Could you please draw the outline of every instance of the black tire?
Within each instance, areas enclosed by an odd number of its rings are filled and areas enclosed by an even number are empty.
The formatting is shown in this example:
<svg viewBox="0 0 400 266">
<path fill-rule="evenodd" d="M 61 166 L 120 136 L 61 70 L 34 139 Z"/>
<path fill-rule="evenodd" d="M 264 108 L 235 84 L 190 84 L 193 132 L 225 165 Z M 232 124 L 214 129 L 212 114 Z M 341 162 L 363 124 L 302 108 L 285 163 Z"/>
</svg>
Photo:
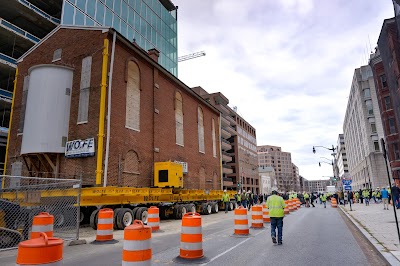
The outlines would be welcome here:
<svg viewBox="0 0 400 266">
<path fill-rule="evenodd" d="M 99 210 L 95 210 L 91 213 L 90 218 L 90 226 L 93 228 L 91 229 L 97 230 L 98 216 L 98 214 Z"/>
<path fill-rule="evenodd" d="M 206 207 L 207 215 L 210 215 L 212 212 L 212 204 L 211 203 L 207 203 Z"/>
<path fill-rule="evenodd" d="M 189 203 L 191 204 L 186 204 L 187 213 L 188 212 L 196 213 L 196 207 L 194 203 Z"/>
<path fill-rule="evenodd" d="M 159 209 L 159 214 L 160 220 L 165 220 L 169 218 L 169 214 L 168 216 L 166 212 L 167 208 L 163 206 L 160 206 Z"/>
<path fill-rule="evenodd" d="M 134 219 L 136 219 L 136 215 L 137 211 L 142 207 L 134 207 L 132 210 L 133 215 Z"/>
<path fill-rule="evenodd" d="M 148 212 L 146 207 L 140 207 L 137 211 L 135 215 L 136 219 L 136 220 L 140 220 L 145 224 L 147 224 L 148 218 Z"/>
<path fill-rule="evenodd" d="M 126 229 L 124 228 L 132 224 L 134 220 L 133 211 L 127 208 L 123 208 L 122 210 L 121 208 L 117 215 L 117 228 L 121 230 Z"/>
<path fill-rule="evenodd" d="M 212 205 L 212 213 L 218 213 L 219 211 L 218 202 L 213 202 Z"/>
<path fill-rule="evenodd" d="M 116 230 L 120 229 L 118 227 L 118 218 L 119 212 L 123 209 L 121 208 L 116 208 L 115 210 L 114 208 L 113 224 L 113 228 Z"/>
<path fill-rule="evenodd" d="M 62 227 L 65 223 L 66 225 L 66 220 L 67 218 L 65 214 L 61 212 L 57 212 L 53 214 L 54 218 L 54 227 L 59 228 L 57 227 Z"/>
<path fill-rule="evenodd" d="M 233 202 L 231 202 L 233 201 L 229 202 L 228 207 L 228 211 L 232 211 L 234 208 Z"/>
<path fill-rule="evenodd" d="M 208 203 L 202 203 L 201 206 L 201 214 L 206 215 L 210 214 L 208 212 Z"/>
<path fill-rule="evenodd" d="M 182 205 L 181 205 L 178 204 L 174 206 L 174 218 L 180 220 L 178 219 L 182 219 Z"/>
</svg>

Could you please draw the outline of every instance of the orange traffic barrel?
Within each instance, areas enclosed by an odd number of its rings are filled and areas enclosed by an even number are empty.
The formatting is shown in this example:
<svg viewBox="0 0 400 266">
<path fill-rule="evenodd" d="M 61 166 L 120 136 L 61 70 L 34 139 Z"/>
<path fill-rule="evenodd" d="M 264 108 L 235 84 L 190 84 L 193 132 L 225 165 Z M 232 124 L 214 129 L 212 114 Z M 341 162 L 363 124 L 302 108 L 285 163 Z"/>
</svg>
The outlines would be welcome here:
<svg viewBox="0 0 400 266">
<path fill-rule="evenodd" d="M 148 220 L 147 225 L 151 227 L 152 231 L 154 232 L 160 229 L 160 225 L 159 210 L 160 209 L 155 206 L 150 206 L 152 207 L 148 208 Z"/>
<path fill-rule="evenodd" d="M 264 204 L 263 207 L 263 222 L 265 223 L 269 223 L 270 221 L 269 213 L 269 209 L 268 209 L 266 204 Z"/>
<path fill-rule="evenodd" d="M 57 238 L 49 237 L 44 233 L 40 232 L 38 238 L 35 238 L 21 242 L 18 247 L 18 251 L 16 261 L 16 265 L 34 265 L 38 266 L 42 265 L 61 266 L 63 257 L 63 246 L 64 240 Z"/>
<path fill-rule="evenodd" d="M 264 227 L 263 223 L 263 219 L 262 206 L 252 206 L 252 224 L 251 228 L 254 228 L 259 229 Z"/>
<path fill-rule="evenodd" d="M 294 212 L 295 210 L 294 205 L 292 200 L 288 200 L 288 207 L 290 212 Z"/>
<path fill-rule="evenodd" d="M 290 212 L 288 205 L 288 201 L 286 199 L 285 201 L 285 205 L 286 205 L 284 209 L 284 214 L 289 214 Z"/>
<path fill-rule="evenodd" d="M 113 228 L 114 216 L 114 212 L 113 210 L 108 208 L 104 208 L 99 210 L 98 215 L 97 231 L 96 236 L 96 241 L 108 241 L 113 240 Z"/>
<path fill-rule="evenodd" d="M 151 234 L 152 230 L 150 226 L 145 226 L 141 220 L 135 220 L 132 225 L 129 226 L 124 229 L 124 239 L 122 255 L 122 265 L 151 265 L 152 254 L 151 241 Z"/>
<path fill-rule="evenodd" d="M 35 216 L 34 216 L 32 225 L 30 238 L 36 238 L 40 237 L 41 233 L 45 233 L 49 237 L 53 237 L 53 232 L 54 216 L 46 212 L 42 212 Z"/>
<path fill-rule="evenodd" d="M 203 257 L 202 238 L 202 222 L 200 214 L 190 212 L 185 214 L 182 218 L 181 236 L 180 255 L 181 258 L 190 259 L 195 259 Z"/>
<path fill-rule="evenodd" d="M 337 202 L 335 198 L 332 198 L 331 201 L 331 205 L 333 208 L 337 208 Z"/>
<path fill-rule="evenodd" d="M 249 234 L 249 229 L 247 212 L 247 208 L 240 206 L 234 210 L 234 235 L 237 236 L 248 236 Z"/>
</svg>

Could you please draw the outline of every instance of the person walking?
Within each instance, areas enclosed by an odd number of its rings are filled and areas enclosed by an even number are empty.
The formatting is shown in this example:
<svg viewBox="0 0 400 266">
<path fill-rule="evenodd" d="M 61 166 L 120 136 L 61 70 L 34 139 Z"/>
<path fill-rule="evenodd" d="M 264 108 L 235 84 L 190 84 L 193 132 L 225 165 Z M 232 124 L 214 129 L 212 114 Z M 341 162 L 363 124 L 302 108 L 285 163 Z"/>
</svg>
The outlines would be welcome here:
<svg viewBox="0 0 400 266">
<path fill-rule="evenodd" d="M 271 196 L 269 196 L 266 202 L 267 208 L 269 209 L 269 213 L 271 225 L 271 236 L 273 244 L 277 243 L 276 234 L 276 227 L 278 230 L 278 245 L 282 245 L 283 231 L 283 227 L 284 209 L 286 206 L 284 201 L 282 197 L 278 196 L 278 192 L 274 189 Z"/>
<path fill-rule="evenodd" d="M 245 208 L 247 208 L 246 193 L 243 189 L 241 196 L 242 206 Z"/>
<path fill-rule="evenodd" d="M 316 201 L 316 197 L 313 192 L 312 194 L 311 192 L 311 201 L 310 202 L 313 207 L 315 207 L 314 202 L 315 199 Z"/>
<path fill-rule="evenodd" d="M 384 209 L 385 211 L 385 209 L 388 210 L 388 202 L 389 194 L 387 190 L 386 191 L 385 187 L 383 187 L 380 193 L 381 193 L 382 201 L 383 201 Z"/>
<path fill-rule="evenodd" d="M 368 189 L 365 189 L 362 193 L 365 203 L 366 206 L 369 206 L 369 197 L 370 193 Z"/>
<path fill-rule="evenodd" d="M 224 202 L 225 206 L 225 213 L 229 212 L 228 211 L 228 207 L 230 199 L 229 194 L 228 195 L 227 190 L 224 190 L 224 193 L 222 197 L 222 201 Z"/>
<path fill-rule="evenodd" d="M 305 201 L 305 205 L 306 203 L 305 207 L 310 207 L 309 204 L 310 206 L 309 201 L 309 194 L 306 192 L 304 192 L 303 196 Z"/>
<path fill-rule="evenodd" d="M 327 199 L 325 194 L 321 194 L 320 197 L 320 201 L 324 204 L 324 208 L 326 208 L 326 199 Z"/>
<path fill-rule="evenodd" d="M 395 185 L 397 184 L 393 184 L 392 188 L 391 189 L 393 205 L 398 209 L 400 209 L 400 202 L 399 198 L 400 194 L 400 189 Z"/>
</svg>

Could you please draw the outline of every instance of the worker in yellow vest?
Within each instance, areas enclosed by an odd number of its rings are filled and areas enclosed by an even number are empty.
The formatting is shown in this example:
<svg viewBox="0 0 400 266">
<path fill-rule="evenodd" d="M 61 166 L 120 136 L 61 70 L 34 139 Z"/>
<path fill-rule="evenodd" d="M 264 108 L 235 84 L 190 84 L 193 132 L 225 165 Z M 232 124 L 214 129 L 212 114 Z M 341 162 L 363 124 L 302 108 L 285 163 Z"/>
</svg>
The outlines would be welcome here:
<svg viewBox="0 0 400 266">
<path fill-rule="evenodd" d="M 275 190 L 273 190 L 271 195 L 267 200 L 266 204 L 269 210 L 269 213 L 271 225 L 271 235 L 273 244 L 277 243 L 276 234 L 276 227 L 278 230 L 278 245 L 282 245 L 283 227 L 283 222 L 285 203 L 282 197 L 277 194 L 279 193 Z"/>
<path fill-rule="evenodd" d="M 224 190 L 224 193 L 222 197 L 222 202 L 224 202 L 225 206 L 225 213 L 229 212 L 228 211 L 228 205 L 230 200 L 229 193 L 228 195 L 227 190 Z"/>
</svg>

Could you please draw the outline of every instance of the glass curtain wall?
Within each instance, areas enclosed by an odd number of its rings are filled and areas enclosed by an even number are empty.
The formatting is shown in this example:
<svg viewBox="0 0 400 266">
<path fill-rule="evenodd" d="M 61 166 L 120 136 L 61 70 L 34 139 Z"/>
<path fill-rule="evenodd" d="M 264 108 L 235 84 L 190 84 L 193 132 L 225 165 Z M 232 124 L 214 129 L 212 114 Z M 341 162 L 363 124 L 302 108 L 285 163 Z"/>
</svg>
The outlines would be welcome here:
<svg viewBox="0 0 400 266">
<path fill-rule="evenodd" d="M 177 77 L 177 27 L 176 10 L 169 11 L 157 0 L 64 0 L 61 24 L 68 25 L 103 26 L 112 27 L 119 32 L 130 41 L 135 42 L 141 47 L 146 50 L 153 48 L 157 48 L 160 52 L 159 63 L 171 73 Z"/>
</svg>

